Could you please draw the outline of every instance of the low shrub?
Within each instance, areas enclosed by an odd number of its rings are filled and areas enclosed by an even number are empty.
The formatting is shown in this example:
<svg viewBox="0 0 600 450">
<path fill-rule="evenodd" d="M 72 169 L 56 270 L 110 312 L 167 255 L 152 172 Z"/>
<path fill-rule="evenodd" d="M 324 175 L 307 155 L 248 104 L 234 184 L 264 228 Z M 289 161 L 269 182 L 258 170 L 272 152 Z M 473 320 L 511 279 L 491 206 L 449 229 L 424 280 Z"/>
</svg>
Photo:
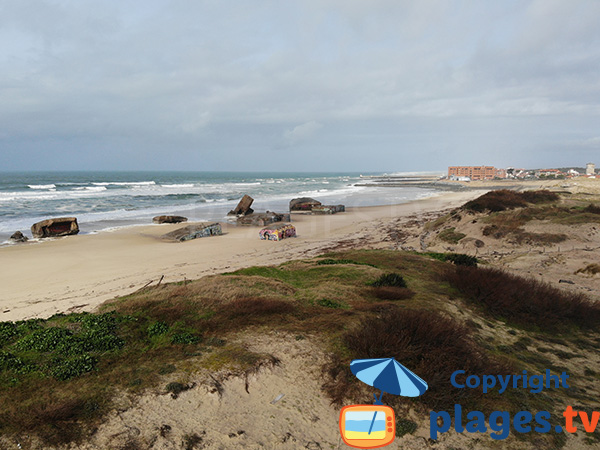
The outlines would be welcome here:
<svg viewBox="0 0 600 450">
<path fill-rule="evenodd" d="M 570 325 L 585 328 L 593 328 L 600 325 L 600 304 L 593 303 L 581 293 L 566 292 L 534 279 L 522 278 L 494 268 L 480 268 L 457 266 L 444 272 L 442 278 L 456 288 L 470 301 L 478 305 L 495 318 L 502 319 L 526 328 L 538 327 L 541 331 L 553 332 Z"/>
<path fill-rule="evenodd" d="M 454 253 L 445 253 L 427 252 L 422 254 L 443 262 L 451 262 L 456 265 L 476 266 L 478 264 L 478 260 L 476 257 L 464 254 Z"/>
<path fill-rule="evenodd" d="M 0 348 L 14 340 L 14 338 L 20 334 L 18 330 L 16 325 L 12 322 L 0 322 Z"/>
<path fill-rule="evenodd" d="M 454 231 L 456 229 L 452 227 L 444 230 L 439 233 L 438 237 L 442 240 L 449 243 L 456 244 L 462 239 L 467 236 L 466 235 L 466 234 Z"/>
<path fill-rule="evenodd" d="M 370 286 L 377 287 L 382 287 L 386 286 L 395 287 L 405 288 L 408 286 L 402 276 L 396 273 L 389 273 L 387 274 L 381 275 L 378 279 L 370 283 Z"/>
<path fill-rule="evenodd" d="M 407 419 L 400 418 L 396 420 L 396 436 L 401 437 L 407 434 L 413 434 L 418 428 L 417 423 Z"/>
<path fill-rule="evenodd" d="M 365 265 L 373 267 L 377 267 L 376 266 L 372 264 L 359 262 L 347 259 L 337 259 L 325 258 L 327 259 L 323 259 L 317 260 L 317 265 L 329 265 L 344 264 L 361 265 Z"/>
<path fill-rule="evenodd" d="M 504 189 L 489 192 L 477 198 L 466 203 L 462 208 L 468 211 L 477 212 L 482 212 L 486 211 L 495 212 L 527 206 L 528 202 L 536 204 L 557 201 L 559 198 L 558 194 L 545 190 L 518 192 Z"/>
<path fill-rule="evenodd" d="M 478 265 L 478 260 L 476 257 L 464 254 L 448 253 L 445 256 L 445 260 L 451 262 L 456 265 L 469 266 L 473 267 Z"/>
<path fill-rule="evenodd" d="M 179 395 L 179 394 L 185 391 L 192 389 L 194 386 L 194 384 L 184 384 L 177 382 L 172 382 L 168 384 L 167 383 L 166 388 L 165 388 L 167 392 L 171 393 L 171 398 L 176 399 Z"/>
<path fill-rule="evenodd" d="M 530 190 L 528 191 L 524 191 L 520 193 L 521 196 L 526 202 L 536 204 L 543 203 L 547 203 L 551 202 L 558 201 L 560 197 L 557 193 L 546 190 Z"/>
<path fill-rule="evenodd" d="M 440 312 L 428 310 L 406 310 L 396 308 L 379 317 L 363 319 L 359 325 L 347 333 L 343 338 L 343 342 L 349 353 L 350 359 L 387 358 L 393 357 L 427 382 L 430 389 L 418 399 L 430 408 L 452 408 L 455 403 L 472 406 L 477 405 L 483 395 L 482 391 L 473 389 L 447 390 L 448 380 L 458 366 L 469 374 L 511 373 L 512 368 L 505 363 L 491 358 L 475 345 L 469 329 Z M 356 397 L 358 382 L 349 369 L 349 361 L 334 360 L 328 368 L 327 373 L 328 377 L 324 386 L 334 403 L 341 404 L 347 401 L 361 401 Z M 399 403 L 402 399 L 389 395 L 388 402 Z"/>
<path fill-rule="evenodd" d="M 346 306 L 345 304 L 329 299 L 324 299 L 316 300 L 316 304 L 323 307 L 335 309 L 341 308 L 345 308 Z"/>
<path fill-rule="evenodd" d="M 547 245 L 559 243 L 567 240 L 568 236 L 561 233 L 539 233 L 527 232 L 520 228 L 516 228 L 493 224 L 487 226 L 482 229 L 482 234 L 485 236 L 489 236 L 498 239 L 506 238 L 511 242 L 520 245 L 525 244 L 535 246 Z"/>
<path fill-rule="evenodd" d="M 97 363 L 97 359 L 90 355 L 82 355 L 71 358 L 65 359 L 57 359 L 52 362 L 50 373 L 55 378 L 62 381 L 79 376 L 85 373 L 90 372 L 94 369 Z"/>
<path fill-rule="evenodd" d="M 169 330 L 169 328 L 168 324 L 162 321 L 158 321 L 158 322 L 153 323 L 149 326 L 147 331 L 149 336 L 157 336 L 166 334 Z"/>
<path fill-rule="evenodd" d="M 589 204 L 586 208 L 583 209 L 584 212 L 594 214 L 600 214 L 600 206 L 597 206 L 593 204 Z"/>
<path fill-rule="evenodd" d="M 381 300 L 404 300 L 412 298 L 415 294 L 413 291 L 407 288 L 386 286 L 376 287 L 372 288 L 374 296 Z"/>
<path fill-rule="evenodd" d="M 583 268 L 578 269 L 575 273 L 581 273 L 590 275 L 594 275 L 600 273 L 600 264 L 592 263 Z"/>
<path fill-rule="evenodd" d="M 257 297 L 247 297 L 236 299 L 222 306 L 220 310 L 220 313 L 230 318 L 244 316 L 264 316 L 268 315 L 289 313 L 295 310 L 295 306 L 291 302 L 274 299 L 268 299 Z"/>
<path fill-rule="evenodd" d="M 173 335 L 171 339 L 171 343 L 174 344 L 195 344 L 201 341 L 201 337 L 198 336 L 188 332 L 184 332 L 182 333 L 178 333 Z"/>
<path fill-rule="evenodd" d="M 20 350 L 27 351 L 33 350 L 40 352 L 48 352 L 54 350 L 66 340 L 72 336 L 73 332 L 65 328 L 53 327 L 39 329 L 15 342 L 15 347 Z"/>
</svg>

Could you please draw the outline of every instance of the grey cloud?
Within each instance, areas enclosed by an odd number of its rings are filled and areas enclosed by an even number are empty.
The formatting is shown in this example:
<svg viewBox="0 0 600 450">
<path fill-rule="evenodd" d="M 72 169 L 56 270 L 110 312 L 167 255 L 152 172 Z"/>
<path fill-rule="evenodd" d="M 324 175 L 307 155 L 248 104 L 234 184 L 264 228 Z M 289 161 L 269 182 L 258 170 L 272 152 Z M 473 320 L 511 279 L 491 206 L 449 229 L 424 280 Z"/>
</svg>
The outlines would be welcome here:
<svg viewBox="0 0 600 450">
<path fill-rule="evenodd" d="M 232 160 L 242 168 L 249 167 L 253 150 L 291 144 L 322 159 L 339 160 L 341 154 L 360 154 L 367 145 L 375 155 L 390 157 L 393 149 L 403 155 L 403 164 L 424 165 L 417 156 L 442 150 L 465 163 L 477 153 L 497 158 L 485 145 L 486 139 L 520 148 L 514 155 L 521 160 L 543 158 L 549 135 L 561 142 L 592 137 L 600 114 L 600 30 L 600 3 L 582 1 L 474 2 L 373 0 L 313 0 L 295 3 L 270 1 L 221 3 L 204 1 L 90 2 L 32 0 L 0 3 L 0 166 L 11 167 L 5 156 L 21 149 L 27 155 L 43 158 L 40 146 L 72 147 L 82 166 L 98 165 L 98 156 L 84 156 L 99 148 L 106 156 L 106 169 L 114 152 L 131 168 L 138 168 L 140 154 L 146 153 L 152 162 L 166 145 L 184 157 L 222 150 L 234 157 L 212 159 L 216 170 Z M 498 134 L 479 117 L 498 121 L 505 135 Z M 351 139 L 358 131 L 377 145 Z M 285 169 L 285 162 L 278 161 L 270 169 Z M 529 129 L 523 128 L 510 116 L 527 122 Z M 437 140 L 456 146 L 450 151 Z M 488 133 L 477 140 L 469 136 Z M 364 166 L 355 161 L 357 171 Z"/>
</svg>

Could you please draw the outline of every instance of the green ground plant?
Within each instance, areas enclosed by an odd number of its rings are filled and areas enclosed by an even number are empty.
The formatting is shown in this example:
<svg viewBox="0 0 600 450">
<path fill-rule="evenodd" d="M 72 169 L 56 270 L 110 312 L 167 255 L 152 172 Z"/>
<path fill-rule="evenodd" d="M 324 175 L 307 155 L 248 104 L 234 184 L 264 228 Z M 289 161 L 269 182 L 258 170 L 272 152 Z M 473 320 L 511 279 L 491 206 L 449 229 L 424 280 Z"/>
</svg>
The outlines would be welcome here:
<svg viewBox="0 0 600 450">
<path fill-rule="evenodd" d="M 395 356 L 432 385 L 426 397 L 409 401 L 414 408 L 442 408 L 459 401 L 481 411 L 500 406 L 512 411 L 519 407 L 520 398 L 485 396 L 479 390 L 463 390 L 459 399 L 447 392 L 447 377 L 455 367 L 467 368 L 473 373 L 510 373 L 542 363 L 534 348 L 571 345 L 575 348 L 597 348 L 600 342 L 597 332 L 597 311 L 583 297 L 570 299 L 571 308 L 552 292 L 551 302 L 541 301 L 549 291 L 517 278 L 503 278 L 469 264 L 465 257 L 429 255 L 380 250 L 355 250 L 269 267 L 255 267 L 181 284 L 176 283 L 147 288 L 104 304 L 98 313 L 60 314 L 47 319 L 0 323 L 0 432 L 4 435 L 37 435 L 47 446 L 82 441 L 112 407 L 112 398 L 125 392 L 136 394 L 152 388 L 178 396 L 193 371 L 215 371 L 223 369 L 244 374 L 262 365 L 278 365 L 276 357 L 251 351 L 238 342 L 245 332 L 275 332 L 294 341 L 318 336 L 330 358 L 323 368 L 325 376 L 324 390 L 333 402 L 362 402 L 372 400 L 372 395 L 349 371 L 349 360 L 356 358 Z M 508 326 L 515 344 L 485 345 L 481 332 Z M 478 326 L 469 326 L 463 316 L 471 309 Z M 481 291 L 481 296 L 455 279 L 464 279 Z M 399 431 L 411 433 L 414 425 L 406 422 Z M 570 334 L 553 335 L 549 330 L 563 331 L 565 324 Z M 586 330 L 587 336 L 573 336 L 572 330 Z M 507 285 L 516 285 L 516 291 L 503 294 Z M 509 298 L 522 292 L 514 305 Z M 457 308 L 462 310 L 460 319 L 453 317 Z M 597 368 L 589 367 L 587 374 L 598 373 Z"/>
</svg>

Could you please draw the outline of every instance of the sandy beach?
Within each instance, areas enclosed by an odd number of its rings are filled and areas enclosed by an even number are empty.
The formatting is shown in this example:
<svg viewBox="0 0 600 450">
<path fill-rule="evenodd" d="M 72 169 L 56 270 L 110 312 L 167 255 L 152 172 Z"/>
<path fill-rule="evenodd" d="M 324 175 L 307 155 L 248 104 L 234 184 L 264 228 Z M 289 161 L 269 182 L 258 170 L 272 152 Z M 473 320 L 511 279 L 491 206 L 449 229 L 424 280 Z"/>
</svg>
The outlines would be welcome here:
<svg viewBox="0 0 600 450">
<path fill-rule="evenodd" d="M 90 311 L 106 300 L 133 292 L 150 282 L 156 283 L 164 275 L 163 283 L 194 279 L 211 274 L 235 270 L 247 266 L 277 264 L 287 260 L 311 256 L 347 241 L 358 243 L 363 239 L 381 235 L 386 222 L 394 219 L 456 207 L 482 194 L 482 189 L 465 192 L 447 192 L 428 198 L 403 204 L 388 206 L 352 208 L 341 214 L 320 216 L 293 214 L 292 219 L 299 237 L 278 242 L 262 241 L 258 238 L 259 227 L 241 227 L 223 224 L 224 235 L 180 243 L 163 242 L 160 236 L 179 227 L 178 225 L 155 225 L 132 227 L 89 235 L 82 235 L 0 248 L 0 265 L 3 269 L 0 275 L 0 320 L 18 320 L 30 318 L 46 318 L 59 312 Z"/>
</svg>

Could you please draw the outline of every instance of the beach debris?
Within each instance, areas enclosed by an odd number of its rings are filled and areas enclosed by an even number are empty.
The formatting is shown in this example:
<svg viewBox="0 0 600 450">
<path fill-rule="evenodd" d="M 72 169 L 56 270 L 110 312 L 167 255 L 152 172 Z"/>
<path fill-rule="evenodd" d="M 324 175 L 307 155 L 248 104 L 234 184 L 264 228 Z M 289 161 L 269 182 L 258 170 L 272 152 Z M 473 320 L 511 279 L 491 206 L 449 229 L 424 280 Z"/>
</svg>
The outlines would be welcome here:
<svg viewBox="0 0 600 450">
<path fill-rule="evenodd" d="M 28 239 L 21 231 L 17 231 L 10 236 L 10 240 L 17 242 L 24 242 L 28 241 Z"/>
<path fill-rule="evenodd" d="M 204 224 L 190 225 L 183 227 L 161 236 L 162 239 L 177 241 L 181 242 L 198 238 L 218 235 L 222 235 L 222 229 L 220 223 L 213 223 L 211 224 Z"/>
<path fill-rule="evenodd" d="M 160 215 L 162 216 L 157 216 L 152 219 L 153 223 L 160 224 L 167 223 L 171 224 L 172 223 L 176 223 L 187 222 L 188 218 L 182 216 L 170 215 Z"/>
<path fill-rule="evenodd" d="M 163 424 L 159 429 L 159 430 L 161 437 L 165 438 L 168 435 L 172 428 L 171 426 L 167 424 Z"/>
<path fill-rule="evenodd" d="M 274 404 L 280 401 L 285 395 L 284 393 L 281 393 L 275 397 L 275 398 L 269 403 Z"/>
<path fill-rule="evenodd" d="M 265 226 L 276 222 L 291 221 L 290 214 L 282 214 L 268 211 L 265 213 L 257 213 L 251 214 L 246 216 L 238 217 L 237 222 L 238 225 Z"/>
<path fill-rule="evenodd" d="M 67 217 L 63 218 L 52 218 L 36 223 L 31 227 L 31 231 L 34 238 L 60 237 L 61 236 L 74 235 L 79 233 L 79 226 L 75 217 Z"/>
<path fill-rule="evenodd" d="M 296 237 L 296 230 L 294 226 L 286 223 L 281 223 L 283 224 L 278 224 L 269 226 L 262 229 L 259 233 L 260 239 L 265 240 L 269 240 L 278 241 L 290 237 Z"/>
<path fill-rule="evenodd" d="M 227 214 L 230 215 L 248 215 L 253 213 L 251 206 L 254 200 L 253 198 L 247 195 L 244 195 L 236 207 Z"/>
<path fill-rule="evenodd" d="M 312 208 L 312 213 L 315 214 L 334 214 L 340 212 L 345 212 L 345 206 L 343 205 L 321 205 Z"/>
<path fill-rule="evenodd" d="M 290 211 L 311 211 L 314 207 L 321 206 L 321 202 L 318 201 L 312 198 L 306 197 L 296 198 L 291 200 L 289 204 Z"/>
<path fill-rule="evenodd" d="M 575 283 L 571 280 L 561 279 L 560 278 L 559 283 L 564 283 L 574 285 Z"/>
</svg>

